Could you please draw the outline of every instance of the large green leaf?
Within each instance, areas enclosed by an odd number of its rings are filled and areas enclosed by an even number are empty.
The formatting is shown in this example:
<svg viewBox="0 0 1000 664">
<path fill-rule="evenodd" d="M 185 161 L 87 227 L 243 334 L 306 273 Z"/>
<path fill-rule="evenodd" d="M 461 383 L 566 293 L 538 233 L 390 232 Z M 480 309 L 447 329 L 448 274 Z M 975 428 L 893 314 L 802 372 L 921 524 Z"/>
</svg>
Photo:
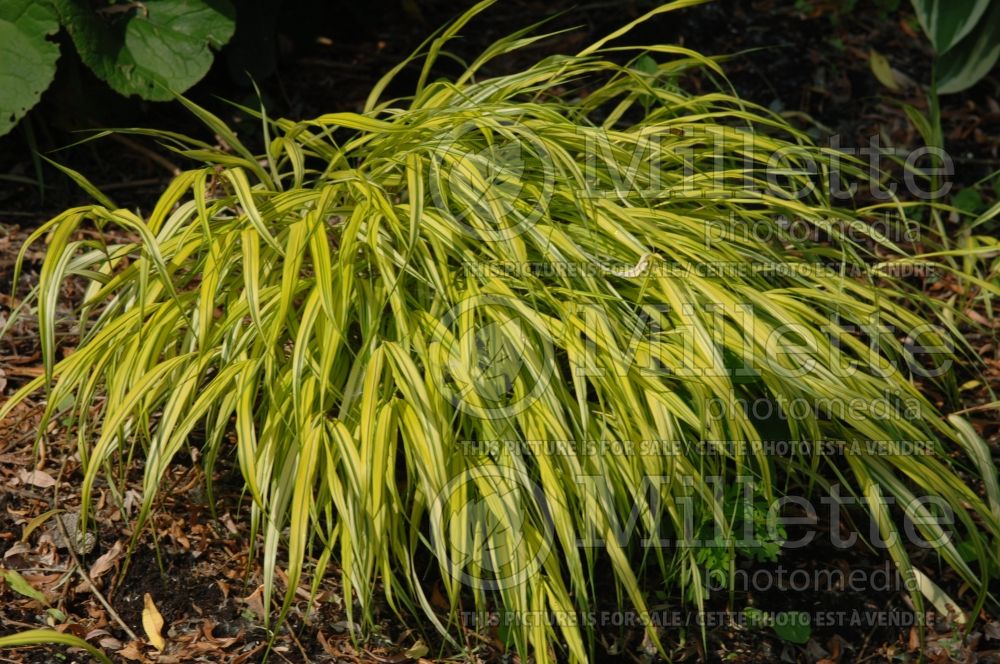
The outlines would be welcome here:
<svg viewBox="0 0 1000 664">
<path fill-rule="evenodd" d="M 990 0 L 911 0 L 919 21 L 930 39 L 936 51 L 940 54 L 945 53 L 970 33 L 991 3 Z"/>
<path fill-rule="evenodd" d="M 84 0 L 55 0 L 62 18 L 84 62 L 114 89 L 124 95 L 137 94 L 146 99 L 160 101 L 172 99 L 174 93 L 188 89 L 206 74 L 213 60 L 212 48 L 219 48 L 231 38 L 234 28 L 234 9 L 229 0 L 148 0 L 141 9 L 125 15 L 95 13 Z"/>
<path fill-rule="evenodd" d="M 0 5 L 0 135 L 6 134 L 28 110 L 36 104 L 53 79 L 59 52 L 59 46 L 46 38 L 58 31 L 59 25 L 55 11 L 49 2 L 30 0 L 4 0 Z"/>
<path fill-rule="evenodd" d="M 939 93 L 943 94 L 959 92 L 973 85 L 990 71 L 1000 56 L 1000 2 L 994 2 L 972 31 L 953 48 L 940 55 L 936 63 L 936 74 Z"/>
</svg>

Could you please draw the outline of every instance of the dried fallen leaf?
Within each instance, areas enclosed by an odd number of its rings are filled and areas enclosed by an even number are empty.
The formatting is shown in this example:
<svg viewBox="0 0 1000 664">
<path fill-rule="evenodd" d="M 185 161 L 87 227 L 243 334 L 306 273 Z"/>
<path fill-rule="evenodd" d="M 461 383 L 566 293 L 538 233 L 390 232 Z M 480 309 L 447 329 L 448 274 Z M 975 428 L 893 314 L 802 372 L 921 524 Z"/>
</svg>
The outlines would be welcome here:
<svg viewBox="0 0 1000 664">
<path fill-rule="evenodd" d="M 235 636 L 229 637 L 217 637 L 213 634 L 216 624 L 210 619 L 206 619 L 202 625 L 201 631 L 206 640 L 209 641 L 212 649 L 223 649 L 231 646 L 242 638 L 244 630 L 241 628 Z"/>
<path fill-rule="evenodd" d="M 822 662 L 825 664 L 836 664 L 831 656 L 830 652 L 825 649 L 817 640 L 810 638 L 803 647 L 804 652 L 808 659 L 819 664 Z"/>
<path fill-rule="evenodd" d="M 103 648 L 107 650 L 117 651 L 125 647 L 119 640 L 115 638 L 105 629 L 93 629 L 85 635 L 84 640 L 90 641 L 98 638 L 98 644 Z"/>
<path fill-rule="evenodd" d="M 32 548 L 31 546 L 23 542 L 17 542 L 9 548 L 3 555 L 4 560 L 31 552 Z"/>
<path fill-rule="evenodd" d="M 150 594 L 145 592 L 144 599 L 144 608 L 142 614 L 142 620 L 143 628 L 151 645 L 159 651 L 162 651 L 166 645 L 165 641 L 161 634 L 164 623 L 163 617 L 158 610 Z"/>
<path fill-rule="evenodd" d="M 263 621 L 266 616 L 265 608 L 263 602 L 263 594 L 264 586 L 260 585 L 255 591 L 241 600 L 246 603 L 248 607 L 256 616 L 259 620 Z"/>
<path fill-rule="evenodd" d="M 436 582 L 432 589 L 431 605 L 441 609 L 446 609 L 451 606 L 448 600 L 441 591 L 439 586 Z"/>
<path fill-rule="evenodd" d="M 130 489 L 125 492 L 124 508 L 126 515 L 132 514 L 136 507 L 142 504 L 143 500 L 141 494 L 133 489 Z"/>
<path fill-rule="evenodd" d="M 111 549 L 97 559 L 91 567 L 89 573 L 92 580 L 96 580 L 112 568 L 114 564 L 121 555 L 123 550 L 122 543 L 118 539 Z"/>
<path fill-rule="evenodd" d="M 40 470 L 29 471 L 22 469 L 18 477 L 26 484 L 32 485 L 41 488 L 49 488 L 55 485 L 56 481 L 52 476 L 45 472 Z"/>
<path fill-rule="evenodd" d="M 225 527 L 231 534 L 236 535 L 238 534 L 238 529 L 235 523 L 229 513 L 227 512 L 219 518 Z"/>
<path fill-rule="evenodd" d="M 992 320 L 984 316 L 980 313 L 970 308 L 965 310 L 965 314 L 976 323 L 988 328 L 1000 325 L 996 320 Z"/>
<path fill-rule="evenodd" d="M 126 659 L 134 661 L 143 661 L 144 657 L 139 647 L 138 642 L 132 641 L 123 648 L 117 651 L 118 655 Z"/>
<path fill-rule="evenodd" d="M 232 664 L 243 664 L 248 661 L 253 657 L 257 656 L 268 644 L 265 641 L 256 647 L 230 660 Z"/>
<path fill-rule="evenodd" d="M 869 63 L 871 71 L 879 81 L 883 85 L 893 91 L 900 91 L 901 88 L 893 75 L 892 69 L 888 61 L 883 55 L 872 49 L 869 54 Z"/>
</svg>

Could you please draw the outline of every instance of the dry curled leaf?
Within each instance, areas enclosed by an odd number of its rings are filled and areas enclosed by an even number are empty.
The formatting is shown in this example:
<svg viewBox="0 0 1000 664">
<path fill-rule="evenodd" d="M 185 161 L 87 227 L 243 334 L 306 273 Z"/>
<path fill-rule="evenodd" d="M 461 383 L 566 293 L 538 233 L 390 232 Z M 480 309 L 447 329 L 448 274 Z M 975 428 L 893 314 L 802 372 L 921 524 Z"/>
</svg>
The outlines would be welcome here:
<svg viewBox="0 0 1000 664">
<path fill-rule="evenodd" d="M 85 633 L 83 638 L 87 641 L 92 641 L 96 639 L 98 644 L 103 648 L 107 650 L 118 651 L 125 647 L 123 643 L 111 635 L 109 631 L 105 629 L 95 629 Z"/>
<path fill-rule="evenodd" d="M 50 474 L 40 470 L 27 471 L 22 469 L 18 477 L 26 484 L 42 488 L 49 488 L 55 485 L 56 481 Z"/>
<path fill-rule="evenodd" d="M 241 599 L 248 607 L 255 614 L 259 620 L 263 621 L 266 617 L 266 613 L 263 601 L 263 594 L 264 586 L 260 585 L 255 591 L 248 596 Z"/>
<path fill-rule="evenodd" d="M 144 593 L 144 608 L 142 614 L 142 620 L 143 628 L 151 645 L 159 651 L 161 651 L 165 648 L 166 644 L 161 632 L 164 625 L 164 621 L 153 600 L 149 593 Z"/>
<path fill-rule="evenodd" d="M 89 573 L 91 579 L 94 580 L 98 579 L 109 570 L 113 567 L 114 564 L 122 554 L 123 548 L 121 541 L 119 539 L 106 553 L 99 557 L 91 567 Z"/>
<path fill-rule="evenodd" d="M 139 646 L 138 642 L 134 641 L 129 643 L 124 647 L 117 651 L 116 654 L 123 658 L 133 661 L 143 661 L 144 658 Z"/>
</svg>

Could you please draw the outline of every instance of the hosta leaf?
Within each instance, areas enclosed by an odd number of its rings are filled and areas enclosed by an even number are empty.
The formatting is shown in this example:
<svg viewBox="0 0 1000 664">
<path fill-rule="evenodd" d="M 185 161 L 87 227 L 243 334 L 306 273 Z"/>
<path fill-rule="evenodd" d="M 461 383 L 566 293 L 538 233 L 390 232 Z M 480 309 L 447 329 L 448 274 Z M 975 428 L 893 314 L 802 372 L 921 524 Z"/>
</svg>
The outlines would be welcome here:
<svg viewBox="0 0 1000 664">
<path fill-rule="evenodd" d="M 945 53 L 971 32 L 990 4 L 990 0 L 913 0 L 913 5 L 919 21 L 939 55 Z"/>
<path fill-rule="evenodd" d="M 972 86 L 990 71 L 1000 56 L 1000 2 L 994 2 L 972 31 L 953 48 L 940 55 L 936 64 L 936 73 L 939 93 L 943 94 L 959 92 Z"/>
<path fill-rule="evenodd" d="M 219 48 L 231 38 L 234 28 L 234 9 L 229 0 L 149 0 L 142 9 L 127 15 L 102 15 L 95 13 L 84 0 L 55 0 L 62 18 L 83 61 L 115 90 L 124 95 L 137 94 L 146 99 L 160 101 L 172 99 L 174 93 L 186 90 L 206 74 L 213 60 L 212 48 Z"/>
<path fill-rule="evenodd" d="M 59 52 L 58 44 L 46 38 L 59 30 L 58 16 L 49 2 L 29 0 L 7 0 L 0 4 L 0 89 L 3 93 L 0 97 L 0 135 L 6 134 L 28 110 L 36 104 L 53 79 Z"/>
</svg>

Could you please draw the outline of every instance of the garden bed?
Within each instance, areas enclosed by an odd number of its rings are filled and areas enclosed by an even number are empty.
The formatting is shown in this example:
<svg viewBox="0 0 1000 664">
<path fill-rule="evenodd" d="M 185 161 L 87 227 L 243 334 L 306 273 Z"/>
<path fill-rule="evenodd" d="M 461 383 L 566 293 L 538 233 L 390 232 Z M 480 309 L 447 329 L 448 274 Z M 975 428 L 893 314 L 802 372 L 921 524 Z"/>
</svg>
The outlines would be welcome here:
<svg viewBox="0 0 1000 664">
<path fill-rule="evenodd" d="M 169 470 L 148 530 L 126 565 L 132 514 L 121 514 L 99 490 L 97 502 L 98 545 L 80 558 L 115 612 L 103 607 L 78 576 L 63 576 L 73 561 L 41 529 L 22 544 L 22 533 L 29 520 L 55 506 L 56 491 L 72 506 L 81 480 L 74 432 L 54 421 L 41 451 L 32 444 L 41 404 L 31 401 L 0 425 L 0 566 L 16 570 L 44 595 L 44 602 L 17 594 L 9 582 L 0 587 L 2 633 L 43 625 L 47 619 L 132 661 L 260 661 L 268 644 L 259 589 L 263 576 L 242 514 L 249 506 L 233 458 L 220 462 L 213 505 L 209 506 L 197 459 L 183 459 Z M 630 37 L 636 43 L 679 43 L 705 53 L 738 53 L 723 66 L 740 96 L 784 114 L 821 144 L 838 134 L 842 145 L 866 146 L 870 137 L 911 149 L 920 141 L 897 100 L 924 106 L 919 86 L 889 95 L 871 72 L 869 57 L 874 48 L 914 82 L 928 79 L 930 54 L 906 6 L 886 11 L 840 11 L 841 2 L 720 2 L 661 17 Z M 665 649 L 677 661 L 775 662 L 912 662 L 921 651 L 932 661 L 1000 661 L 1000 622 L 987 611 L 976 617 L 968 637 L 939 615 L 930 626 L 925 645 L 905 616 L 913 614 L 904 588 L 818 588 L 815 584 L 804 589 L 743 587 L 711 598 L 704 650 L 696 617 L 669 593 L 660 598 L 663 616 L 670 616 L 661 633 Z M 336 110 L 358 110 L 374 81 L 454 11 L 451 2 L 419 2 L 419 16 L 396 11 L 376 21 L 294 40 L 281 55 L 277 77 L 261 82 L 275 113 L 305 118 Z M 329 573 L 310 602 L 305 584 L 273 646 L 272 661 L 423 661 L 456 654 L 430 628 L 411 630 L 419 616 L 401 623 L 387 606 L 377 607 L 379 630 L 356 642 L 336 575 Z M 170 177 L 170 156 L 152 142 L 132 137 L 125 143 L 104 140 L 54 154 L 56 159 L 85 174 L 120 205 L 147 213 Z M 1000 76 L 996 71 L 968 92 L 946 98 L 942 114 L 947 144 L 956 159 L 955 187 L 969 187 L 1000 167 Z M 961 404 L 926 384 L 927 397 L 946 413 L 962 407 L 997 459 L 1000 455 L 1000 414 L 994 409 L 975 410 L 1000 390 L 1000 328 L 987 309 L 972 307 L 960 330 L 984 362 L 962 373 Z M 86 200 L 69 182 L 48 169 L 44 196 L 31 184 L 0 179 L 0 284 L 10 284 L 16 252 L 28 232 L 58 212 Z M 583 24 L 581 31 L 556 36 L 494 67 L 499 74 L 549 53 L 574 51 L 640 12 L 643 3 L 594 2 L 552 18 L 553 29 Z M 0 391 L 6 396 L 42 371 L 36 324 L 30 311 L 0 341 Z M 784 574 L 842 569 L 881 570 L 887 559 L 861 546 L 837 551 L 821 541 L 778 559 Z M 490 26 L 471 31 L 458 45 L 459 55 L 471 55 L 532 18 L 552 15 L 561 4 L 513 0 L 492 8 Z M 655 661 L 642 631 L 623 618 L 608 620 L 595 634 L 610 661 Z M 190 96 L 236 123 L 247 143 L 257 141 L 256 126 L 213 98 L 214 94 L 246 101 L 249 91 L 233 84 L 221 64 Z M 796 644 L 762 622 L 761 613 L 832 612 L 859 617 L 815 626 L 804 642 Z M 94 122 L 164 127 L 200 135 L 205 131 L 170 107 L 132 108 Z M 172 648 L 158 659 L 149 648 L 130 641 L 119 620 L 140 634 L 145 594 L 154 597 Z M 14 133 L 0 141 L 0 174 L 31 180 L 36 172 L 24 134 Z M 479 662 L 509 661 L 501 627 L 464 630 Z M 1 295 L 4 316 L 37 280 L 42 254 L 38 248 L 29 253 L 24 278 L 12 296 Z M 933 561 L 914 559 L 950 595 L 964 601 L 969 591 L 956 576 L 937 576 Z M 921 282 L 930 298 L 963 297 L 961 282 L 946 278 Z M 39 648 L 3 654 L 9 661 L 48 662 L 60 651 Z M 55 120 L 41 140 L 49 148 L 71 142 Z M 58 330 L 60 353 L 71 353 L 76 343 L 72 326 Z M 750 579 L 758 569 L 775 576 L 775 563 L 746 564 L 740 570 Z M 69 281 L 62 301 L 80 301 L 80 285 Z M 438 589 L 431 588 L 432 602 L 443 614 L 448 606 Z M 142 470 L 130 469 L 129 486 L 141 492 Z M 683 83 L 697 90 L 710 82 L 693 76 Z M 996 192 L 982 185 L 980 196 L 995 202 Z M 607 612 L 628 614 L 620 606 L 608 605 Z M 898 622 L 878 623 L 887 614 Z"/>
</svg>

